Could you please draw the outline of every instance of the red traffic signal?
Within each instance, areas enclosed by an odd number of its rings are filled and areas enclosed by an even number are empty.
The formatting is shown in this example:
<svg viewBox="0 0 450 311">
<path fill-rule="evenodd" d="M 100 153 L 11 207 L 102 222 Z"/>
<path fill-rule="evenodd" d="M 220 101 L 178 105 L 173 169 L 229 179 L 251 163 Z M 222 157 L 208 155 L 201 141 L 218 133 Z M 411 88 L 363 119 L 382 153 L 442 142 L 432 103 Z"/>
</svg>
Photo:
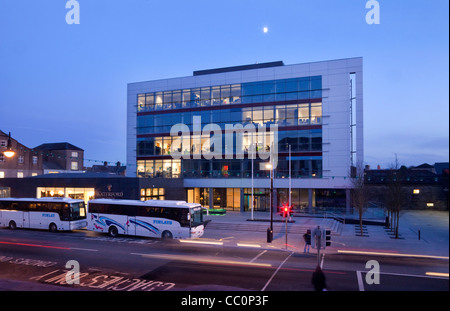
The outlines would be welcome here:
<svg viewBox="0 0 450 311">
<path fill-rule="evenodd" d="M 284 204 L 281 208 L 283 217 L 287 217 L 292 215 L 292 210 L 291 206 L 290 206 L 286 204 Z"/>
</svg>

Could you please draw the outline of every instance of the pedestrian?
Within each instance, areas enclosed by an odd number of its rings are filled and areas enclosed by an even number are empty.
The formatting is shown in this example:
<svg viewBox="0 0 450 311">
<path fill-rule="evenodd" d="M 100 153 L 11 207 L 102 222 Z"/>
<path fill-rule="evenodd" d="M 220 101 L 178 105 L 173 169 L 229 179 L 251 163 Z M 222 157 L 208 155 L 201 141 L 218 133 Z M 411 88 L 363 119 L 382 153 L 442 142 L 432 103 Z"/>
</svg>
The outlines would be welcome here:
<svg viewBox="0 0 450 311">
<path fill-rule="evenodd" d="M 327 290 L 326 285 L 326 279 L 325 275 L 319 265 L 318 265 L 313 273 L 312 278 L 312 282 L 315 291 L 325 291 Z"/>
<path fill-rule="evenodd" d="M 311 235 L 309 231 L 309 229 L 303 236 L 305 243 L 304 249 L 304 253 L 308 252 L 309 254 L 310 250 L 311 240 Z"/>
</svg>

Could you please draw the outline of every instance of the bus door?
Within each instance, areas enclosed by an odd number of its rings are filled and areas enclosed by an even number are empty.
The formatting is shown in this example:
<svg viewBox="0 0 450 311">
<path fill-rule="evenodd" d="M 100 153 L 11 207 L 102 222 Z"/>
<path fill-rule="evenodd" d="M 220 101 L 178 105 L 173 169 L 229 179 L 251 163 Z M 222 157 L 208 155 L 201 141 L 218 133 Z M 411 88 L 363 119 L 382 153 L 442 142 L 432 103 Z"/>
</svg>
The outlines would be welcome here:
<svg viewBox="0 0 450 311">
<path fill-rule="evenodd" d="M 136 217 L 132 216 L 127 216 L 126 228 L 127 230 L 126 234 L 131 235 L 136 235 Z"/>
<path fill-rule="evenodd" d="M 30 228 L 30 212 L 28 211 L 24 211 L 23 214 L 23 228 Z"/>
<path fill-rule="evenodd" d="M 18 212 L 12 213 L 11 214 L 11 220 L 15 222 L 17 227 L 20 228 L 30 228 L 29 216 L 29 212 L 27 211 L 23 211 L 22 204 L 24 203 L 14 202 L 12 203 L 11 204 L 11 209 L 16 211 Z"/>
</svg>

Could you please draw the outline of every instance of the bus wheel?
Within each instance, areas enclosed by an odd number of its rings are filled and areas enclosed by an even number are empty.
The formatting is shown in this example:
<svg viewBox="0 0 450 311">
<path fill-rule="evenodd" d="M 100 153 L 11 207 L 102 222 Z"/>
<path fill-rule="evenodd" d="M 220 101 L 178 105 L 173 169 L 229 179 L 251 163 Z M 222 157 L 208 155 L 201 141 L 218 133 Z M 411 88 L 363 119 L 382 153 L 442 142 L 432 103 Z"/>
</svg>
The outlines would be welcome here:
<svg viewBox="0 0 450 311">
<path fill-rule="evenodd" d="M 118 235 L 118 230 L 115 226 L 111 226 L 108 231 L 108 234 L 112 237 L 117 237 Z"/>
<path fill-rule="evenodd" d="M 51 223 L 49 226 L 49 231 L 55 233 L 53 232 L 57 232 L 57 227 L 55 223 Z"/>
<path fill-rule="evenodd" d="M 161 237 L 163 238 L 161 239 L 172 239 L 173 237 L 172 233 L 171 232 L 166 230 L 166 231 L 163 232 Z"/>
<path fill-rule="evenodd" d="M 9 229 L 14 230 L 17 228 L 16 223 L 14 221 L 10 221 L 9 224 Z"/>
</svg>

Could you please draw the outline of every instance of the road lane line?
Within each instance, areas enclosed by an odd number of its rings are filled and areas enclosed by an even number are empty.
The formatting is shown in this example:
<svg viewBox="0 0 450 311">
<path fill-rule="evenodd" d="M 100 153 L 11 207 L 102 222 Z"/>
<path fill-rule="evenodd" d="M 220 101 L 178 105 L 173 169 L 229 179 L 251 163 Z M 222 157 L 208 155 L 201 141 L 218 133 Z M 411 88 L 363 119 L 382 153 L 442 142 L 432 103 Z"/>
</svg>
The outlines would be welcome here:
<svg viewBox="0 0 450 311">
<path fill-rule="evenodd" d="M 23 246 L 34 247 L 44 248 L 55 249 L 70 250 L 70 248 L 56 246 L 42 245 L 34 244 L 22 243 L 8 242 L 4 242 L 0 241 L 0 244 L 9 245 Z"/>
<path fill-rule="evenodd" d="M 365 291 L 361 271 L 356 271 L 358 282 L 359 291 Z"/>
<path fill-rule="evenodd" d="M 322 259 L 321 260 L 320 267 L 323 271 L 324 260 L 325 256 L 325 254 L 322 254 Z"/>
<path fill-rule="evenodd" d="M 366 251 L 346 250 L 337 250 L 337 253 L 344 254 L 366 255 L 386 256 L 399 257 L 425 258 L 449 260 L 449 257 L 441 256 L 426 255 L 416 254 L 410 254 L 394 253 L 378 252 Z"/>
<path fill-rule="evenodd" d="M 271 268 L 272 266 L 271 264 L 257 263 L 253 263 L 240 261 L 226 260 L 218 259 L 207 257 L 194 257 L 187 255 L 163 254 L 153 254 L 133 253 L 129 254 L 134 255 L 140 256 L 146 258 L 150 258 L 166 260 L 171 261 L 173 260 L 199 263 L 211 264 L 216 265 L 226 265 L 243 266 L 250 267 L 267 268 Z"/>
<path fill-rule="evenodd" d="M 223 245 L 223 242 L 217 241 L 198 240 L 179 240 L 180 243 L 196 244 L 213 245 Z"/>
<path fill-rule="evenodd" d="M 248 262 L 252 263 L 265 253 L 268 251 L 266 250 L 263 251 L 257 255 L 251 260 Z"/>
<path fill-rule="evenodd" d="M 97 249 L 93 249 L 79 248 L 70 248 L 71 250 L 75 250 L 88 251 L 95 252 L 99 251 Z"/>
<path fill-rule="evenodd" d="M 265 285 L 261 290 L 261 291 L 265 291 L 265 290 L 267 287 L 271 282 L 280 269 L 284 264 L 292 255 L 295 252 L 290 252 L 292 253 L 288 255 L 290 256 L 287 256 L 285 260 L 280 264 L 276 270 L 272 275 L 268 281 Z"/>
<path fill-rule="evenodd" d="M 237 243 L 237 246 L 240 247 L 256 248 L 261 248 L 261 245 L 255 244 L 238 243 Z"/>
</svg>

